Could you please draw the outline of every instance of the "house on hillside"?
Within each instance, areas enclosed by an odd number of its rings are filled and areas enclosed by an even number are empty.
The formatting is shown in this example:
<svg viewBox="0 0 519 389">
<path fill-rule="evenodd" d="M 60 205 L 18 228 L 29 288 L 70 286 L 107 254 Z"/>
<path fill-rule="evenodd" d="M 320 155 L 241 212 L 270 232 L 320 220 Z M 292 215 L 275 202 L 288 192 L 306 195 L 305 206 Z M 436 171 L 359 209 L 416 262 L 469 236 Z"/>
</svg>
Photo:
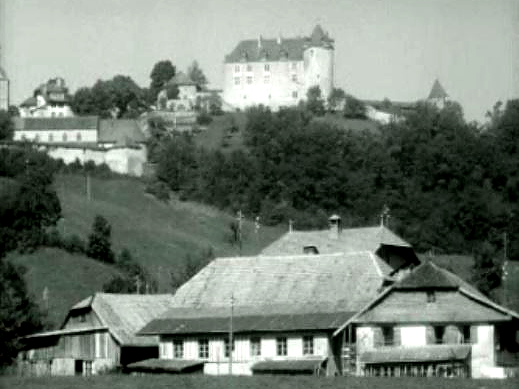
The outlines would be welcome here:
<svg viewBox="0 0 519 389">
<path fill-rule="evenodd" d="M 118 173 L 139 176 L 143 175 L 143 166 L 147 161 L 147 155 L 145 143 L 146 139 L 136 120 L 120 119 L 100 119 L 96 116 L 77 116 L 73 117 L 61 117 L 49 118 L 21 117 L 13 119 L 15 128 L 13 139 L 16 142 L 32 142 L 39 148 L 46 151 L 51 158 L 61 159 L 66 163 L 72 163 L 78 160 L 82 164 L 91 161 L 97 165 L 105 163 L 113 171 Z"/>
<path fill-rule="evenodd" d="M 160 337 L 160 359 L 166 360 L 173 365 L 184 361 L 204 362 L 204 373 L 209 374 L 229 374 L 229 358 L 232 353 L 232 374 L 282 373 L 286 374 L 317 373 L 325 375 L 334 375 L 342 372 L 340 357 L 342 338 L 332 338 L 333 332 L 381 292 L 393 269 L 381 258 L 367 250 L 337 253 L 317 254 L 306 253 L 249 257 L 219 258 L 214 260 L 180 288 L 172 298 L 172 308 L 163 315 L 147 324 L 138 334 Z M 229 339 L 231 306 L 233 310 L 232 326 L 233 330 L 232 352 Z"/>
<path fill-rule="evenodd" d="M 68 88 L 65 83 L 64 79 L 60 77 L 55 77 L 57 78 L 50 79 L 36 88 L 32 96 L 21 103 L 19 107 L 20 117 L 70 117 L 74 115 L 70 105 L 71 99 Z"/>
<path fill-rule="evenodd" d="M 80 375 L 87 376 L 144 359 L 158 357 L 158 336 L 138 337 L 135 333 L 147 323 L 157 317 L 168 309 L 171 295 L 132 295 L 97 293 L 74 305 L 69 312 L 63 324 L 59 330 L 37 333 L 24 338 L 24 350 L 17 356 L 20 375 Z"/>
<path fill-rule="evenodd" d="M 424 262 L 404 278 L 389 287 L 335 331 L 333 337 L 346 339 L 354 333 L 356 354 L 355 358 L 356 374 L 363 376 L 431 376 L 487 378 L 502 378 L 514 373 L 503 364 L 502 353 L 511 351 L 517 353 L 519 349 L 519 314 L 493 302 L 456 275 L 429 262 Z"/>
</svg>

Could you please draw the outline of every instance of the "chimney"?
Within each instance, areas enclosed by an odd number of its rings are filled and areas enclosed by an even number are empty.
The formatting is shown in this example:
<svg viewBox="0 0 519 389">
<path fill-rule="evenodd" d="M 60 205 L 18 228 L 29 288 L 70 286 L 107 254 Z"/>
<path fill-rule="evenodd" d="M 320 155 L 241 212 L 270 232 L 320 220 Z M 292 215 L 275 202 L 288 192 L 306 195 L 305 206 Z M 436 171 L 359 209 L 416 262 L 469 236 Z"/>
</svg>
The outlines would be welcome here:
<svg viewBox="0 0 519 389">
<path fill-rule="evenodd" d="M 282 39 L 281 34 L 279 34 L 277 38 L 277 44 L 280 45 L 281 45 Z"/>
<path fill-rule="evenodd" d="M 341 222 L 341 217 L 336 214 L 331 215 L 328 220 L 329 222 L 329 235 L 331 239 L 338 239 L 342 229 Z"/>
</svg>

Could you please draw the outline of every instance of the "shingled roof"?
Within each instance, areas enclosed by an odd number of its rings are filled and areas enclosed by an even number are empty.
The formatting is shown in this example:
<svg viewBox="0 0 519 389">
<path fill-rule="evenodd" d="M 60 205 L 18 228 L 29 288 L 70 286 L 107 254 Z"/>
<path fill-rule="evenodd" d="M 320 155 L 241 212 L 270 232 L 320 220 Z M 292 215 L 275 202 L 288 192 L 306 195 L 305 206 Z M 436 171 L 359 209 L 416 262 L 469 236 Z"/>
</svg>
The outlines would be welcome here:
<svg viewBox="0 0 519 389">
<path fill-rule="evenodd" d="M 446 98 L 449 96 L 448 95 L 438 80 L 439 79 L 436 79 L 429 94 L 428 99 L 441 99 Z"/>
<path fill-rule="evenodd" d="M 368 227 L 344 229 L 338 233 L 334 238 L 330 230 L 309 231 L 291 231 L 286 233 L 280 238 L 264 249 L 261 254 L 263 255 L 286 254 L 295 254 L 302 253 L 305 246 L 315 246 L 318 250 L 320 254 L 343 252 L 349 253 L 363 251 L 376 252 L 381 245 L 397 246 L 402 247 L 411 248 L 411 245 L 399 237 L 390 230 L 384 226 L 379 226 L 375 227 Z"/>
<path fill-rule="evenodd" d="M 117 294 L 97 293 L 81 301 L 72 307 L 71 311 L 79 309 L 91 308 L 97 315 L 101 322 L 121 345 L 130 345 L 139 346 L 154 345 L 158 344 L 158 338 L 154 337 L 140 337 L 136 336 L 137 331 L 150 321 L 162 314 L 170 307 L 171 294 L 155 295 Z"/>
<path fill-rule="evenodd" d="M 132 145 L 145 142 L 145 138 L 144 134 L 140 128 L 137 120 L 129 119 L 101 119 L 99 123 L 99 137 L 98 141 L 101 143 L 113 143 L 117 145 Z"/>
<path fill-rule="evenodd" d="M 384 279 L 391 270 L 387 264 L 375 255 L 366 251 L 353 253 L 339 253 L 323 255 L 292 255 L 219 258 L 214 260 L 178 289 L 172 300 L 172 309 L 164 314 L 160 318 L 173 318 L 193 316 L 204 317 L 227 315 L 231 296 L 233 296 L 236 315 L 254 315 L 297 314 L 321 312 L 355 312 L 377 295 Z"/>
<path fill-rule="evenodd" d="M 98 116 L 76 116 L 74 117 L 34 118 L 22 118 L 18 117 L 13 119 L 15 129 L 20 131 L 27 130 L 76 130 L 83 129 L 81 130 L 93 129 L 97 130 L 98 122 Z"/>
</svg>

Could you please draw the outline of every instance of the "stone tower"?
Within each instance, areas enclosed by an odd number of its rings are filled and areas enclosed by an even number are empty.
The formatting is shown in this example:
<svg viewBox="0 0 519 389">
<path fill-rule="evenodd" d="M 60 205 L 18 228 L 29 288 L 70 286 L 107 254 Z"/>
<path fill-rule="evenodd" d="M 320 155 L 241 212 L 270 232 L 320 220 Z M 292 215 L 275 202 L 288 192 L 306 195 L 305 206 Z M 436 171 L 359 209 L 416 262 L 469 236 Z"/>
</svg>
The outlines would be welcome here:
<svg viewBox="0 0 519 389">
<path fill-rule="evenodd" d="M 314 29 L 310 37 L 305 39 L 303 56 L 304 62 L 304 84 L 306 92 L 310 88 L 317 85 L 320 87 L 323 99 L 326 101 L 334 86 L 334 40 L 327 35 L 319 24 Z"/>
</svg>

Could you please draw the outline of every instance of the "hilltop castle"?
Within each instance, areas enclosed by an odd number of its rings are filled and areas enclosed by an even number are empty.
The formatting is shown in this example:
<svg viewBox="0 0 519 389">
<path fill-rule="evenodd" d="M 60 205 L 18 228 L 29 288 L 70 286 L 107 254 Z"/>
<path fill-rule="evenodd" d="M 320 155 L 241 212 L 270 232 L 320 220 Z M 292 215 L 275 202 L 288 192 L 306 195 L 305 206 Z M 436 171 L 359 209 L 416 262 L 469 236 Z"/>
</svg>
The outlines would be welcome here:
<svg viewBox="0 0 519 389">
<path fill-rule="evenodd" d="M 254 105 L 262 104 L 276 110 L 281 106 L 287 106 L 296 105 L 300 100 L 305 98 L 307 90 L 313 86 L 320 86 L 322 97 L 326 99 L 332 90 L 334 83 L 334 41 L 318 24 L 309 37 L 266 39 L 260 38 L 252 40 L 244 40 L 238 43 L 232 52 L 225 57 L 224 66 L 224 80 L 223 99 L 226 105 L 241 109 Z"/>
</svg>

